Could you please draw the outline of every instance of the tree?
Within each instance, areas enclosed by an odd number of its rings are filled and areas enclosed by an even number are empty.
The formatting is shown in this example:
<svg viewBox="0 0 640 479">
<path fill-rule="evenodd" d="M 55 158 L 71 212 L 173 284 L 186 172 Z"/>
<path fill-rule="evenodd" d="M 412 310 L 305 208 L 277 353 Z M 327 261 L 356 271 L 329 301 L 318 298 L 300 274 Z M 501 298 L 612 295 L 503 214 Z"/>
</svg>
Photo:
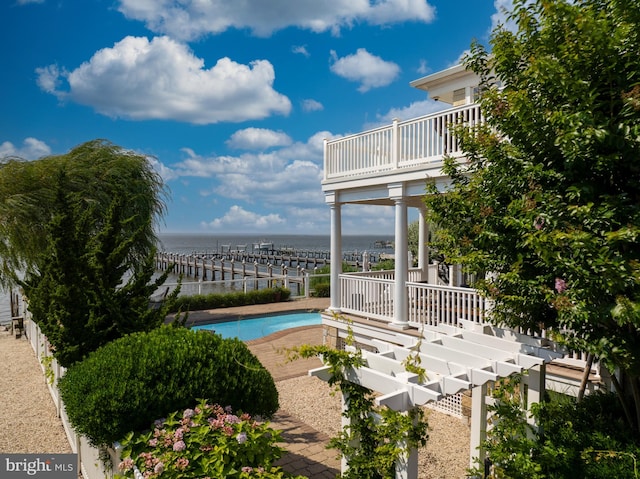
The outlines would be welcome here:
<svg viewBox="0 0 640 479">
<path fill-rule="evenodd" d="M 39 271 L 42 253 L 49 242 L 45 230 L 55 213 L 57 186 L 60 172 L 65 171 L 67 192 L 72 193 L 90 209 L 96 219 L 104 218 L 114 198 L 122 198 L 122 216 L 130 219 L 124 226 L 127 233 L 132 233 L 142 229 L 137 242 L 128 249 L 127 254 L 134 265 L 138 259 L 145 258 L 157 243 L 153 221 L 165 213 L 165 190 L 161 179 L 145 156 L 124 149 L 104 140 L 94 140 L 78 146 L 66 154 L 46 157 L 36 161 L 26 161 L 19 158 L 6 158 L 0 162 L 0 284 L 5 287 L 16 284 L 18 272 Z M 97 220 L 92 226 L 99 228 L 101 223 Z"/>
<path fill-rule="evenodd" d="M 48 243 L 37 260 L 38 270 L 28 272 L 25 279 L 19 281 L 29 302 L 29 309 L 51 345 L 54 356 L 62 366 L 67 367 L 82 360 L 91 352 L 113 340 L 130 333 L 155 329 L 163 324 L 179 290 L 175 290 L 160 308 L 149 308 L 149 297 L 165 282 L 169 271 L 154 280 L 154 252 L 139 260 L 132 258 L 129 252 L 140 241 L 144 241 L 145 227 L 141 224 L 137 231 L 129 232 L 128 224 L 136 222 L 136 218 L 123 218 L 124 207 L 122 198 L 114 198 L 105 216 L 101 217 L 94 212 L 96 205 L 88 205 L 77 193 L 69 193 L 68 179 L 63 171 L 58 176 L 56 200 L 52 206 L 55 214 L 43 231 Z"/>
<path fill-rule="evenodd" d="M 492 273 L 474 285 L 495 302 L 491 321 L 532 330 L 545 329 L 572 348 L 589 352 L 613 370 L 621 371 L 627 383 L 617 385 L 630 424 L 637 432 L 640 421 L 640 67 L 640 5 L 632 0 L 517 0 L 510 17 L 517 25 L 517 33 L 499 26 L 491 35 L 491 54 L 477 43 L 464 63 L 481 77 L 481 107 L 487 123 L 477 128 L 457 128 L 468 160 L 462 164 L 448 158 L 444 169 L 453 182 L 449 191 L 440 195 L 432 184 L 426 201 L 429 220 L 439 225 L 437 246 L 450 262 L 461 262 L 475 274 Z"/>
<path fill-rule="evenodd" d="M 76 147 L 67 154 L 29 162 L 14 158 L 5 160 L 0 166 L 0 254 L 2 261 L 0 280 L 4 285 L 18 284 L 23 287 L 34 319 L 40 326 L 52 345 L 55 356 L 64 367 L 83 359 L 90 352 L 107 342 L 134 331 L 147 331 L 162 324 L 176 292 L 169 299 L 165 307 L 154 310 L 149 308 L 150 295 L 164 282 L 166 275 L 153 281 L 156 237 L 152 223 L 164 212 L 163 184 L 146 157 L 122 149 L 106 141 L 96 140 Z"/>
</svg>

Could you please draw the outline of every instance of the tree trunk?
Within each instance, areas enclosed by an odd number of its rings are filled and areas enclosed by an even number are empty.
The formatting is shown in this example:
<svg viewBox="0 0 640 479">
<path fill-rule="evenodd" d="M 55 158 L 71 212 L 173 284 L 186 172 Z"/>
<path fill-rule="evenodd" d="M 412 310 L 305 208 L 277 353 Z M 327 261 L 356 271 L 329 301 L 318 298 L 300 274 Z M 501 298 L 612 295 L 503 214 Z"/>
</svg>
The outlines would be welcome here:
<svg viewBox="0 0 640 479">
<path fill-rule="evenodd" d="M 579 402 L 583 399 L 586 387 L 591 370 L 594 358 L 592 354 L 588 353 L 585 367 L 583 373 L 580 386 L 577 397 L 577 401 Z"/>
</svg>

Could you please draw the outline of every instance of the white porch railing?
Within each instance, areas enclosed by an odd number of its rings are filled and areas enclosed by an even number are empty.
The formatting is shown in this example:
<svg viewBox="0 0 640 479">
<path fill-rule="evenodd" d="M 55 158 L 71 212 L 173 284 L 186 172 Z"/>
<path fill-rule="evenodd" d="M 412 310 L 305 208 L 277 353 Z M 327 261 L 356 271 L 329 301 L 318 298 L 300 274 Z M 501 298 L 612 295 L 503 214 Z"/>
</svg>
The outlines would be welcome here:
<svg viewBox="0 0 640 479">
<path fill-rule="evenodd" d="M 391 171 L 410 168 L 441 160 L 446 155 L 458 156 L 462 154 L 457 137 L 449 131 L 452 126 L 463 124 L 469 126 L 474 126 L 484 121 L 478 104 L 470 104 L 418 118 L 401 122 L 396 120 L 391 125 L 371 130 L 358 134 L 325 142 L 324 164 L 325 180 L 354 176 L 365 175 L 385 174 Z"/>
<path fill-rule="evenodd" d="M 406 285 L 409 309 L 407 320 L 412 327 L 435 326 L 442 323 L 457 326 L 460 319 L 480 323 L 484 322 L 485 300 L 474 289 L 428 284 L 408 281 Z M 340 284 L 341 298 L 340 309 L 347 313 L 387 322 L 394 320 L 394 307 L 393 303 L 395 288 L 395 284 L 393 271 L 381 271 L 380 272 L 352 273 L 340 275 Z M 420 270 L 412 270 L 412 275 L 417 275 Z"/>
<path fill-rule="evenodd" d="M 485 300 L 476 290 L 469 288 L 424 284 L 407 282 L 407 289 L 409 300 L 408 322 L 412 325 L 423 326 L 436 326 L 440 324 L 445 324 L 457 327 L 460 319 L 478 323 L 484 323 Z"/>
<path fill-rule="evenodd" d="M 340 275 L 340 284 L 341 298 L 340 309 L 344 312 L 381 320 L 390 322 L 393 318 L 393 302 L 395 287 L 394 279 L 384 279 L 377 277 L 364 277 L 360 275 L 348 274 Z"/>
</svg>

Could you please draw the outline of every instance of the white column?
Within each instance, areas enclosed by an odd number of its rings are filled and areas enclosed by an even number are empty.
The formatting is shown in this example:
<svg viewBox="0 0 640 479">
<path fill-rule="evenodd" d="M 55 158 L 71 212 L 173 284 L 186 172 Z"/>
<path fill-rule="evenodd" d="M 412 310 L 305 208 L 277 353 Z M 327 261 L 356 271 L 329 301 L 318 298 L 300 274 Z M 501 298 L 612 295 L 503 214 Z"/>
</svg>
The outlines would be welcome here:
<svg viewBox="0 0 640 479">
<path fill-rule="evenodd" d="M 394 296 L 394 315 L 393 320 L 390 326 L 397 328 L 404 329 L 408 328 L 408 305 L 406 283 L 408 280 L 408 236 L 407 207 L 406 200 L 404 196 L 404 185 L 400 184 L 390 185 L 391 198 L 395 203 L 395 273 Z"/>
<path fill-rule="evenodd" d="M 330 241 L 330 261 L 331 265 L 330 270 L 330 278 L 331 282 L 330 289 L 330 310 L 338 312 L 341 308 L 341 292 L 339 276 L 342 272 L 342 250 L 341 227 L 341 205 L 337 202 L 335 193 L 327 193 L 325 200 L 329 204 L 330 208 L 331 236 Z"/>
<path fill-rule="evenodd" d="M 421 281 L 428 281 L 428 277 L 429 259 L 427 242 L 428 242 L 429 229 L 425 219 L 425 207 L 419 207 L 419 229 L 418 262 L 418 266 L 421 271 Z"/>
</svg>

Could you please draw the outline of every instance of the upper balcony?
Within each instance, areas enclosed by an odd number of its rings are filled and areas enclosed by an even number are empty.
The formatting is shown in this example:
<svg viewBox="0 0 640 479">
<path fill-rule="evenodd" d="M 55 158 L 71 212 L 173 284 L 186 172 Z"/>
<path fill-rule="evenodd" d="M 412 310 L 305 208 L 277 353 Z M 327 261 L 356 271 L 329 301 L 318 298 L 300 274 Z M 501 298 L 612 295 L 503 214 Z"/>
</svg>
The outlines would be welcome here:
<svg viewBox="0 0 640 479">
<path fill-rule="evenodd" d="M 462 155 L 457 137 L 450 131 L 452 126 L 461 125 L 472 126 L 483 122 L 479 104 L 471 104 L 457 107 L 433 114 L 401 122 L 396 120 L 392 124 L 357 134 L 333 140 L 326 141 L 324 160 L 324 179 L 323 184 L 350 179 L 368 177 L 387 176 L 403 172 L 431 169 L 440 165 L 445 154 L 453 157 Z"/>
<path fill-rule="evenodd" d="M 411 86 L 429 91 L 433 99 L 450 104 L 451 108 L 436 113 L 405 121 L 394 120 L 392 124 L 349 136 L 325 142 L 323 191 L 411 180 L 423 181 L 428 177 L 441 177 L 442 160 L 446 156 L 462 156 L 458 139 L 452 132 L 452 127 L 459 125 L 474 126 L 484 121 L 479 106 L 476 102 L 478 78 L 459 65 L 412 82 Z"/>
</svg>

